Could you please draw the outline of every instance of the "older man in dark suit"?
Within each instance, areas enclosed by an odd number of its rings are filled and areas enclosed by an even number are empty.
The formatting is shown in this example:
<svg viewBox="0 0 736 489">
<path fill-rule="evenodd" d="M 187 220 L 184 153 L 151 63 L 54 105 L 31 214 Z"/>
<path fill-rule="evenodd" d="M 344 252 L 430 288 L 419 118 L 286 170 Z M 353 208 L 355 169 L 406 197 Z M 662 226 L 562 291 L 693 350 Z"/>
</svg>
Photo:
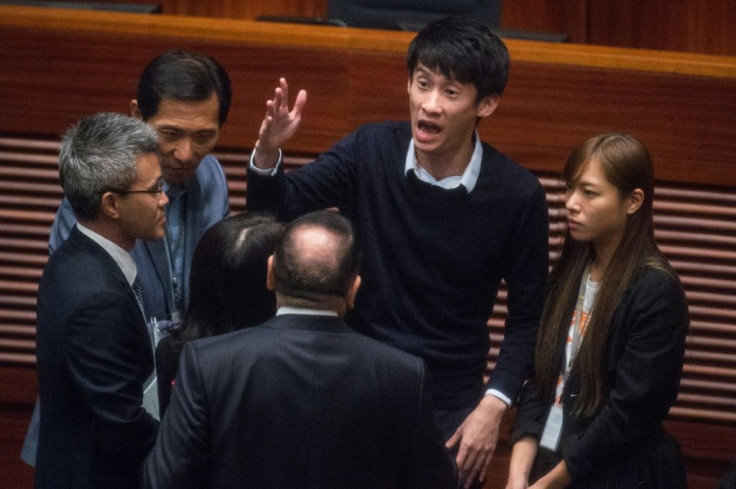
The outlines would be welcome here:
<svg viewBox="0 0 736 489">
<path fill-rule="evenodd" d="M 269 285 L 277 292 L 278 316 L 260 326 L 189 343 L 184 349 L 171 404 L 162 422 L 157 443 L 144 468 L 144 487 L 159 488 L 231 487 L 274 488 L 456 488 L 455 465 L 433 420 L 428 374 L 422 360 L 349 330 L 341 318 L 353 303 L 360 282 L 356 244 L 348 221 L 336 214 L 317 211 L 290 224 L 269 263 Z"/>
<path fill-rule="evenodd" d="M 107 113 L 85 118 L 65 134 L 60 155 L 60 180 L 78 221 L 68 238 L 50 258 L 40 282 L 38 294 L 37 351 L 41 421 L 35 487 L 40 488 L 134 488 L 138 486 L 140 465 L 153 444 L 158 424 L 142 406 L 144 385 L 153 373 L 153 354 L 139 295 L 135 291 L 136 265 L 129 253 L 137 239 L 157 240 L 164 237 L 166 196 L 163 192 L 156 132 L 145 123 L 123 115 Z"/>
</svg>

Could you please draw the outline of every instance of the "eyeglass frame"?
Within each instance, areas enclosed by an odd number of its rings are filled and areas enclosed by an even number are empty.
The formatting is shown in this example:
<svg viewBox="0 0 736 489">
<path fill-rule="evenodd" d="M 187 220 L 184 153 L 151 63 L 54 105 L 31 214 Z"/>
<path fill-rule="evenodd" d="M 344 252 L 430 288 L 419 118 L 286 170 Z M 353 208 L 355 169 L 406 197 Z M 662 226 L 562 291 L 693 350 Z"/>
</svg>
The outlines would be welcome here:
<svg viewBox="0 0 736 489">
<path fill-rule="evenodd" d="M 135 190 L 109 189 L 109 191 L 116 193 L 126 195 L 124 194 L 129 194 L 142 193 L 155 195 L 159 196 L 164 189 L 165 183 L 163 178 L 159 178 L 157 182 L 157 189 Z"/>
</svg>

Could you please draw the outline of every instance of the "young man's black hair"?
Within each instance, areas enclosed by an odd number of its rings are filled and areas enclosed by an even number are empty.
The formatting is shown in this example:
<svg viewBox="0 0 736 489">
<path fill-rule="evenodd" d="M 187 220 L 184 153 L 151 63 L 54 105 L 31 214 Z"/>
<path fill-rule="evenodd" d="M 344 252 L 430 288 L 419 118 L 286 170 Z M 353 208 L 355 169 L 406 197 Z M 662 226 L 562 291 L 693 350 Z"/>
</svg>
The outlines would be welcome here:
<svg viewBox="0 0 736 489">
<path fill-rule="evenodd" d="M 509 70 L 509 56 L 507 48 L 501 39 L 491 31 L 489 27 L 472 17 L 466 16 L 446 17 L 430 24 L 417 34 L 410 44 L 406 60 L 410 79 L 419 62 L 430 70 L 441 72 L 445 76 L 463 83 L 472 83 L 478 91 L 476 102 L 490 95 L 502 95 L 507 81 Z"/>
</svg>

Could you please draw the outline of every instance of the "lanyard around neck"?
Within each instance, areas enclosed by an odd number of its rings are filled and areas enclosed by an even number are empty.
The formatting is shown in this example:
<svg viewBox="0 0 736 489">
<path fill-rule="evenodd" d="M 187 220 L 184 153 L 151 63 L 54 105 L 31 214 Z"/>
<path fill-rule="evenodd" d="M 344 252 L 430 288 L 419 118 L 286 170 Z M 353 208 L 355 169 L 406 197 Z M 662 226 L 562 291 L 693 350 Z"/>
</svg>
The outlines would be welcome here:
<svg viewBox="0 0 736 489">
<path fill-rule="evenodd" d="M 589 274 L 589 264 L 584 271 L 581 279 L 576 306 L 574 312 L 573 322 L 572 326 L 573 332 L 569 357 L 565 367 L 565 381 L 568 376 L 577 355 L 588 325 L 590 315 L 588 314 L 583 321 L 584 309 L 584 305 L 586 290 Z"/>
</svg>

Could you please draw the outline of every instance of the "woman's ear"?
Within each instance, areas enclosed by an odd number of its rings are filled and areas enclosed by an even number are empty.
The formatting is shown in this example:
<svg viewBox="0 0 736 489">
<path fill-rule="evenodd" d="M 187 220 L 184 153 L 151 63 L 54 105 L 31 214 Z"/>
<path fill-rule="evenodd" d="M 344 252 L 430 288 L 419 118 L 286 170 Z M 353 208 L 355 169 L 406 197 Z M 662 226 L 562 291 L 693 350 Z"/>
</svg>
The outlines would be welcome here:
<svg viewBox="0 0 736 489">
<path fill-rule="evenodd" d="M 628 215 L 632 215 L 640 208 L 643 203 L 644 199 L 644 191 L 638 188 L 632 191 L 629 196 L 626 211 Z"/>
</svg>

